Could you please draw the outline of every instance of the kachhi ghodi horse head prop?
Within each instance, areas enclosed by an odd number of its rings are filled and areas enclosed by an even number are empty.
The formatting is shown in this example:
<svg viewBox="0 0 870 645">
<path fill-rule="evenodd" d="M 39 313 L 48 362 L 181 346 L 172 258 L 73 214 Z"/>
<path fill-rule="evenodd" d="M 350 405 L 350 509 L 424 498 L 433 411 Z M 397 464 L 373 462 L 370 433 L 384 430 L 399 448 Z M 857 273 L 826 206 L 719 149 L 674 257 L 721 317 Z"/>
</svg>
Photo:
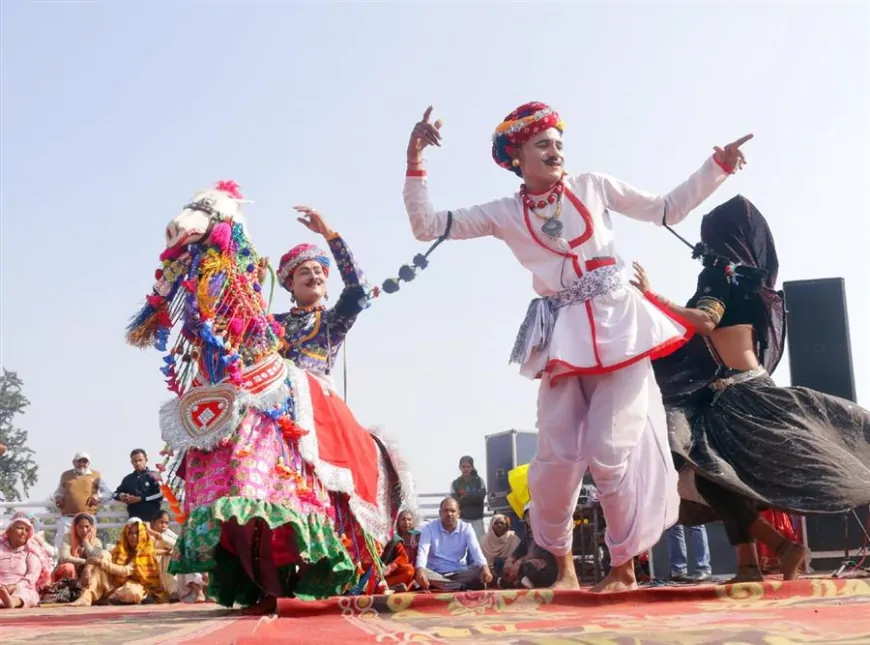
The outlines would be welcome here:
<svg viewBox="0 0 870 645">
<path fill-rule="evenodd" d="M 155 274 L 156 282 L 144 306 L 127 328 L 127 343 L 139 347 L 154 347 L 160 351 L 168 351 L 162 369 L 169 389 L 182 397 L 195 376 L 202 382 L 214 384 L 227 380 L 237 387 L 242 387 L 244 370 L 277 353 L 283 331 L 268 311 L 257 275 L 258 256 L 246 233 L 246 221 L 240 205 L 250 203 L 243 198 L 235 181 L 220 181 L 213 188 L 198 191 L 193 198 L 166 227 L 166 247 L 160 257 L 162 265 Z M 178 332 L 170 344 L 173 331 Z"/>
</svg>

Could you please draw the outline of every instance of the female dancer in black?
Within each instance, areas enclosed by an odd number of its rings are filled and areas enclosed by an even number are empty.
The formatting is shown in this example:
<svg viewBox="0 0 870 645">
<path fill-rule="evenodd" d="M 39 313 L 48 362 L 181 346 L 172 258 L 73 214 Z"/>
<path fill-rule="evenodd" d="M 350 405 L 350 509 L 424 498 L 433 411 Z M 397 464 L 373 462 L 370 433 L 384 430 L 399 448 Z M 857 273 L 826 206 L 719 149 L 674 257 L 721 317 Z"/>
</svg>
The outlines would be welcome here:
<svg viewBox="0 0 870 645">
<path fill-rule="evenodd" d="M 781 358 L 785 337 L 785 312 L 782 293 L 775 291 L 778 263 L 774 241 L 766 220 L 749 201 L 739 195 L 704 216 L 701 227 L 704 263 L 695 294 L 684 308 L 656 295 L 657 299 L 696 329 L 697 334 L 683 349 L 653 363 L 666 406 L 671 447 L 678 469 L 693 473 L 698 503 L 689 501 L 682 490 L 681 523 L 699 524 L 722 519 L 730 541 L 737 549 L 738 569 L 735 581 L 762 580 L 754 542 L 761 541 L 777 553 L 784 579 L 794 579 L 808 554 L 805 548 L 787 539 L 758 513 L 767 507 L 797 514 L 838 513 L 870 503 L 870 412 L 851 402 L 801 387 L 777 387 L 770 376 Z M 643 268 L 636 264 L 636 287 L 649 293 L 649 284 Z"/>
</svg>

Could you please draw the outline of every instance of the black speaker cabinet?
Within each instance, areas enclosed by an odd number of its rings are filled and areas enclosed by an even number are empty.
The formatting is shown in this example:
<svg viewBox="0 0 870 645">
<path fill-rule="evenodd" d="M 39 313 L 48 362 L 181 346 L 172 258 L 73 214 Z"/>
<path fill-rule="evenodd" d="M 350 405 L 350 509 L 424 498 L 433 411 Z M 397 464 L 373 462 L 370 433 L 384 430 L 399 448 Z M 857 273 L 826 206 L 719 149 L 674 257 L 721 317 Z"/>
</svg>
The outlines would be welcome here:
<svg viewBox="0 0 870 645">
<path fill-rule="evenodd" d="M 856 398 L 844 280 L 839 278 L 784 282 L 789 363 L 792 385 L 806 387 L 855 402 Z"/>
<path fill-rule="evenodd" d="M 789 281 L 783 284 L 787 317 L 787 338 L 791 379 L 792 385 L 806 387 L 855 402 L 856 397 L 844 279 L 840 278 Z M 847 554 L 853 559 L 865 541 L 864 530 L 868 525 L 868 508 L 860 508 L 846 514 L 809 516 L 805 518 L 806 542 L 813 554 L 813 568 L 817 570 L 836 569 Z"/>
</svg>

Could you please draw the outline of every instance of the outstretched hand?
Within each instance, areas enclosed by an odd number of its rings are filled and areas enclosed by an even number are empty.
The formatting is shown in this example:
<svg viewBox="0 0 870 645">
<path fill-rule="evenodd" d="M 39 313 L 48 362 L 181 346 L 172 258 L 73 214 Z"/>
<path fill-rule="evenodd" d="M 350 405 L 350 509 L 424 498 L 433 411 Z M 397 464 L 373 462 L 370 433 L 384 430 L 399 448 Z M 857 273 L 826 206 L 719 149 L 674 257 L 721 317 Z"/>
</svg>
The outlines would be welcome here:
<svg viewBox="0 0 870 645">
<path fill-rule="evenodd" d="M 643 293 L 650 291 L 650 283 L 643 267 L 637 261 L 633 262 L 633 266 L 635 273 L 635 280 L 630 280 L 630 284 Z"/>
<path fill-rule="evenodd" d="M 434 107 L 430 106 L 425 110 L 422 120 L 416 123 L 412 131 L 408 147 L 408 162 L 417 163 L 421 161 L 422 151 L 428 146 L 441 146 L 442 136 L 440 132 L 443 122 L 440 118 L 433 123 L 429 121 Z"/>
<path fill-rule="evenodd" d="M 257 281 L 262 285 L 264 282 L 267 274 L 269 263 L 269 257 L 263 257 L 258 260 L 257 266 Z"/>
<path fill-rule="evenodd" d="M 731 143 L 727 144 L 724 148 L 718 147 L 714 147 L 714 157 L 717 162 L 724 167 L 730 169 L 733 173 L 743 168 L 747 164 L 744 154 L 739 148 L 744 144 L 753 138 L 754 134 L 748 134 Z"/>
<path fill-rule="evenodd" d="M 317 210 L 306 206 L 297 205 L 292 208 L 304 216 L 296 219 L 313 232 L 322 235 L 325 239 L 330 237 L 335 233 L 324 220 Z"/>
</svg>

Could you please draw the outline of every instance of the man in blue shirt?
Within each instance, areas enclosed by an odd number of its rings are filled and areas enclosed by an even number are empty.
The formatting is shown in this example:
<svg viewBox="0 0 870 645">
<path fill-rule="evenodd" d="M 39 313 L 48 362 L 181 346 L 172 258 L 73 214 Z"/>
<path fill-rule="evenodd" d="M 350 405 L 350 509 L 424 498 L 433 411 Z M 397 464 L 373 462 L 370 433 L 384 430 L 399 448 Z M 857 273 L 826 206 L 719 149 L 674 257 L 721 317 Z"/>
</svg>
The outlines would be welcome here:
<svg viewBox="0 0 870 645">
<path fill-rule="evenodd" d="M 449 496 L 441 502 L 438 521 L 432 521 L 422 529 L 419 544 L 416 565 L 416 583 L 424 590 L 433 589 L 451 591 L 466 589 L 481 589 L 493 579 L 481 549 L 476 535 L 471 525 L 459 519 L 459 503 Z"/>
</svg>

